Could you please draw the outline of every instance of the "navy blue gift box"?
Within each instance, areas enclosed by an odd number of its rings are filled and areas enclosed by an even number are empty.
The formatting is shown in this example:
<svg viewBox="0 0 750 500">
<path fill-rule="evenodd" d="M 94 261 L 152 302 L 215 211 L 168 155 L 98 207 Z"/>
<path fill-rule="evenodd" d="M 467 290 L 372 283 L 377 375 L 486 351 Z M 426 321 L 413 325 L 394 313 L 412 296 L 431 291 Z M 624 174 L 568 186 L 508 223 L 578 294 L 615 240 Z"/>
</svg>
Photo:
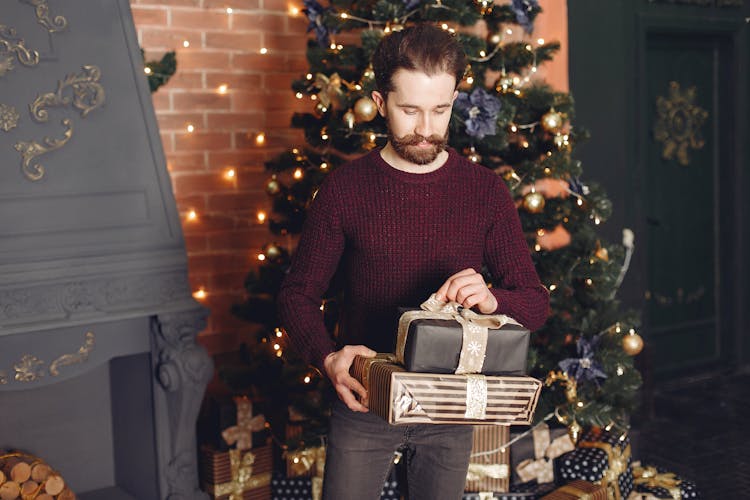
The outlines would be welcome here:
<svg viewBox="0 0 750 500">
<path fill-rule="evenodd" d="M 312 500 L 312 478 L 306 477 L 302 477 L 288 478 L 281 475 L 274 475 L 271 482 L 272 500 Z M 401 496 L 395 476 L 391 473 L 384 484 L 381 496 L 381 500 L 400 500 Z"/>
<path fill-rule="evenodd" d="M 589 430 L 580 439 L 575 450 L 558 457 L 555 461 L 556 476 L 563 484 L 578 479 L 605 485 L 611 493 L 609 497 L 619 500 L 627 499 L 634 487 L 629 437 L 622 438 L 602 430 Z"/>
<path fill-rule="evenodd" d="M 483 500 L 491 498 L 494 500 L 537 500 L 553 490 L 556 486 L 552 483 L 547 483 L 539 484 L 535 481 L 531 481 L 526 483 L 511 485 L 509 492 L 494 492 L 492 497 L 484 496 L 477 493 L 464 493 L 461 500 Z"/>
<path fill-rule="evenodd" d="M 684 479 L 658 466 L 647 466 L 641 467 L 640 462 L 633 462 L 633 471 L 635 479 L 635 491 L 638 493 L 649 494 L 656 498 L 671 499 L 678 498 L 682 500 L 694 500 L 702 498 L 695 483 Z"/>
</svg>

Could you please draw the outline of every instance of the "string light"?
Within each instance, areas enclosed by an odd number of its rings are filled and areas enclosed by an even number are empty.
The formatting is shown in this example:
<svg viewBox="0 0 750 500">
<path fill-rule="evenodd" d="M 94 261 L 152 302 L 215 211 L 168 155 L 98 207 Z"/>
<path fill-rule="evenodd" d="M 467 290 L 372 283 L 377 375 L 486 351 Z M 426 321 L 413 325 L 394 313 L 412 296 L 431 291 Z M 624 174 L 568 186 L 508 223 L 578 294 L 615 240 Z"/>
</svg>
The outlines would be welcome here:
<svg viewBox="0 0 750 500">
<path fill-rule="evenodd" d="M 578 408 L 583 408 L 584 404 L 584 403 L 580 401 L 576 403 Z"/>
<path fill-rule="evenodd" d="M 289 11 L 290 15 L 295 16 L 299 15 L 299 11 L 300 12 L 299 8 L 295 6 L 291 6 L 289 9 Z"/>
<path fill-rule="evenodd" d="M 144 73 L 147 74 L 151 74 L 152 70 L 148 67 L 145 67 L 144 69 Z"/>
<path fill-rule="evenodd" d="M 207 296 L 207 292 L 206 292 L 204 287 L 200 287 L 198 290 L 193 293 L 193 297 L 198 300 L 201 300 L 206 298 Z"/>
<path fill-rule="evenodd" d="M 512 29 L 508 28 L 507 30 L 506 28 L 506 34 L 510 35 L 514 34 L 513 33 Z"/>
<path fill-rule="evenodd" d="M 297 168 L 294 172 L 293 177 L 298 180 L 302 178 L 303 176 L 303 171 L 301 168 Z"/>
<path fill-rule="evenodd" d="M 259 253 L 261 254 L 258 254 L 257 259 L 260 261 L 265 261 L 266 257 L 263 253 Z"/>
<path fill-rule="evenodd" d="M 514 123 L 512 126 L 511 124 L 510 130 L 513 132 L 517 132 L 518 129 L 516 125 Z"/>
<path fill-rule="evenodd" d="M 231 7 L 227 7 L 229 8 L 226 8 L 226 12 L 227 14 L 231 14 L 233 13 L 233 9 Z"/>
<path fill-rule="evenodd" d="M 309 384 L 311 380 L 311 378 L 309 375 L 304 377 L 304 382 L 305 384 Z"/>
<path fill-rule="evenodd" d="M 296 98 L 298 99 L 302 99 L 303 98 L 303 94 L 301 92 L 297 92 L 296 94 Z"/>
<path fill-rule="evenodd" d="M 257 145 L 263 145 L 265 142 L 265 134 L 262 132 L 261 132 L 257 134 L 255 140 Z"/>
<path fill-rule="evenodd" d="M 283 333 L 280 328 L 276 328 L 275 331 L 275 333 L 276 337 L 281 338 L 283 335 Z"/>
<path fill-rule="evenodd" d="M 260 52 L 260 54 L 264 55 L 268 53 L 268 49 L 266 47 L 262 47 L 259 52 Z"/>
<path fill-rule="evenodd" d="M 195 210 L 193 209 L 192 209 L 188 212 L 187 217 L 187 218 L 189 221 L 193 221 L 197 220 L 197 214 Z"/>
<path fill-rule="evenodd" d="M 275 344 L 274 342 L 273 349 L 278 351 L 281 347 L 280 344 L 276 343 Z"/>
<path fill-rule="evenodd" d="M 188 48 L 190 46 L 190 42 L 188 40 L 184 40 L 183 42 L 183 46 L 184 48 Z"/>
<path fill-rule="evenodd" d="M 267 216 L 266 212 L 263 211 L 259 211 L 256 216 L 259 223 L 264 223 L 267 217 Z"/>
<path fill-rule="evenodd" d="M 324 162 L 320 164 L 320 169 L 322 170 L 326 170 L 328 168 L 328 164 L 325 162 Z"/>
<path fill-rule="evenodd" d="M 591 278 L 587 278 L 586 280 L 586 284 L 590 286 L 594 283 L 593 282 Z"/>
<path fill-rule="evenodd" d="M 582 206 L 584 202 L 583 201 L 581 198 L 578 198 L 576 203 L 577 203 L 578 206 Z"/>
<path fill-rule="evenodd" d="M 549 286 L 549 290 L 552 291 L 556 290 L 557 286 L 554 284 L 552 284 Z"/>
<path fill-rule="evenodd" d="M 537 252 L 541 251 L 541 246 L 538 244 L 536 244 L 534 248 Z"/>
<path fill-rule="evenodd" d="M 623 366 L 618 364 L 616 368 L 616 372 L 618 376 L 622 376 L 624 374 L 624 370 L 625 371 Z"/>
<path fill-rule="evenodd" d="M 226 94 L 228 91 L 228 84 L 221 84 L 217 89 L 218 93 L 221 94 Z"/>
<path fill-rule="evenodd" d="M 311 73 L 307 73 L 306 75 L 306 79 L 309 80 L 310 80 L 314 77 L 313 76 Z"/>
<path fill-rule="evenodd" d="M 224 173 L 224 178 L 231 181 L 236 179 L 236 171 L 235 169 L 230 167 L 231 168 L 226 169 Z"/>
<path fill-rule="evenodd" d="M 194 132 L 195 128 L 194 125 L 190 124 L 188 124 L 186 128 L 187 132 L 190 133 Z"/>
<path fill-rule="evenodd" d="M 539 38 L 537 41 L 538 45 L 544 45 L 545 41 L 543 38 Z"/>
</svg>

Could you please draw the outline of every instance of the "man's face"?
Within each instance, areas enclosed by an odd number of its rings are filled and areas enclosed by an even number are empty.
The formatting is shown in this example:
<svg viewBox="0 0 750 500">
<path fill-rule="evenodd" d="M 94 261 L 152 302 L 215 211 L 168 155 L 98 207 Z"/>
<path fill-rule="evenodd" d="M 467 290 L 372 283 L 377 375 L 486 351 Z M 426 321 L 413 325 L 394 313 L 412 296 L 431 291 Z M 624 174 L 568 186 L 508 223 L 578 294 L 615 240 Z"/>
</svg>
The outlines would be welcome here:
<svg viewBox="0 0 750 500">
<path fill-rule="evenodd" d="M 423 72 L 400 69 L 393 74 L 392 81 L 394 90 L 388 93 L 387 98 L 376 91 L 373 96 L 381 115 L 385 117 L 388 127 L 389 141 L 397 154 L 407 161 L 419 165 L 432 163 L 445 148 L 447 142 L 449 121 L 453 102 L 459 93 L 455 89 L 455 77 L 447 73 L 428 75 Z"/>
</svg>

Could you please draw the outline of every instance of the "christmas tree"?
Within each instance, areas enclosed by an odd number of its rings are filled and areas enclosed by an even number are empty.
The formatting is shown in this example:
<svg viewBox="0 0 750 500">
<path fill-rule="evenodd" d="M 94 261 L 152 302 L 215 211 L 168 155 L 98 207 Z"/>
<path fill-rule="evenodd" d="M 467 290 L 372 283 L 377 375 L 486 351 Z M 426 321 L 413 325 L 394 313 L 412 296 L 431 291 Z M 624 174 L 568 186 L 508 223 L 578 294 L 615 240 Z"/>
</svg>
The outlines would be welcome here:
<svg viewBox="0 0 750 500">
<path fill-rule="evenodd" d="M 550 293 L 551 308 L 546 324 L 533 334 L 529 357 L 530 375 L 546 381 L 536 416 L 537 420 L 553 415 L 574 434 L 591 425 L 626 430 L 641 379 L 632 358 L 643 345 L 635 330 L 638 314 L 623 311 L 615 296 L 627 268 L 633 247 L 631 233 L 624 231 L 623 245 L 603 242 L 596 230 L 611 215 L 612 205 L 599 185 L 583 180 L 581 164 L 572 153 L 587 133 L 573 126 L 574 104 L 570 94 L 558 92 L 533 77 L 539 65 L 552 58 L 560 44 L 531 39 L 535 19 L 541 10 L 536 0 L 516 0 L 499 6 L 490 1 L 420 0 L 335 1 L 323 6 L 315 0 L 304 0 L 311 35 L 307 49 L 309 71 L 292 85 L 296 98 L 309 102 L 310 112 L 294 115 L 292 127 L 304 129 L 306 144 L 300 144 L 267 164 L 270 177 L 265 187 L 273 202 L 273 214 L 258 213 L 278 240 L 270 242 L 259 256 L 259 268 L 246 277 L 247 301 L 234 307 L 237 315 L 264 326 L 257 345 L 245 347 L 245 366 L 223 367 L 223 377 L 234 386 L 252 385 L 309 419 L 308 433 L 287 445 L 296 448 L 325 432 L 326 403 L 321 396 L 325 377 L 294 359 L 275 314 L 274 299 L 291 258 L 293 236 L 301 231 L 307 209 L 326 174 L 348 160 L 386 143 L 386 126 L 370 96 L 376 85 L 370 57 L 381 38 L 412 23 L 431 22 L 456 34 L 469 59 L 450 123 L 449 145 L 473 161 L 503 177 L 517 202 L 520 218 L 540 278 Z M 335 280 L 321 306 L 334 336 L 337 301 Z"/>
</svg>

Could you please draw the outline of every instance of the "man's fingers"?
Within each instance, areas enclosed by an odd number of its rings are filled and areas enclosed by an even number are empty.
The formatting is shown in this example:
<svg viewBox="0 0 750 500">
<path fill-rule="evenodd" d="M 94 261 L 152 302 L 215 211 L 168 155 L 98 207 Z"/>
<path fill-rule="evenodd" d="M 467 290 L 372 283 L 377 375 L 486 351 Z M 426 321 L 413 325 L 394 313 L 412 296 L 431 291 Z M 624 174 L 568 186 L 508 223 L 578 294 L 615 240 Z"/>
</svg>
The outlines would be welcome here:
<svg viewBox="0 0 750 500">
<path fill-rule="evenodd" d="M 475 269 L 470 268 L 466 268 L 456 273 L 447 279 L 444 283 L 438 290 L 436 293 L 437 298 L 440 300 L 455 300 L 449 296 L 449 289 L 455 280 L 462 277 L 471 275 L 476 273 Z"/>
<path fill-rule="evenodd" d="M 345 383 L 338 384 L 336 389 L 340 399 L 353 411 L 364 412 L 368 411 L 367 407 L 356 399 L 352 391 L 356 392 L 365 404 L 367 401 L 367 392 L 363 386 L 358 381 L 351 376 Z"/>
<path fill-rule="evenodd" d="M 360 355 L 364 357 L 374 357 L 377 353 L 373 350 L 363 345 L 352 346 L 352 352 L 356 355 Z"/>
</svg>

